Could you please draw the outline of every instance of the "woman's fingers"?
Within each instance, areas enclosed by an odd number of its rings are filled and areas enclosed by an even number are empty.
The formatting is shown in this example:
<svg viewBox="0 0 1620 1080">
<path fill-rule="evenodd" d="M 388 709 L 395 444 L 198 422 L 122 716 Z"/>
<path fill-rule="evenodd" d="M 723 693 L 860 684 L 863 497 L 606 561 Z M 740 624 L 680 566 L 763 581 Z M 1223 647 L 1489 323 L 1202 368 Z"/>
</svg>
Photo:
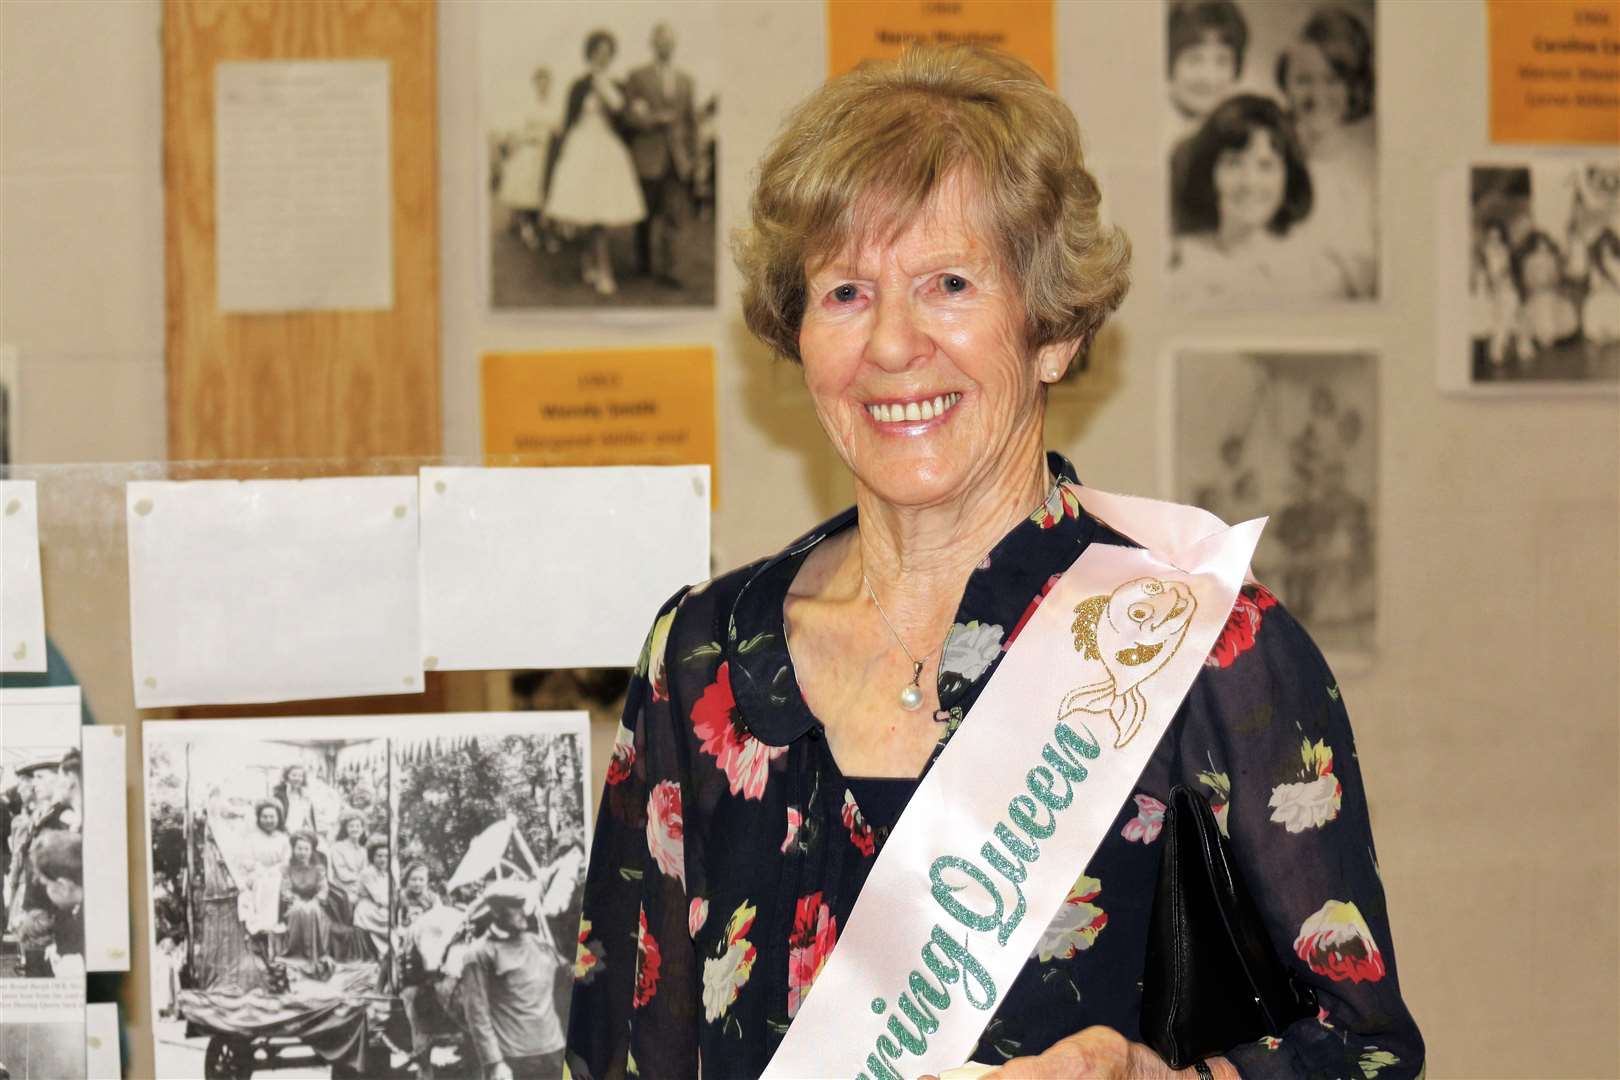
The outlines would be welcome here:
<svg viewBox="0 0 1620 1080">
<path fill-rule="evenodd" d="M 1115 1080 L 1125 1080 L 1129 1075 L 1130 1044 L 1121 1034 L 1111 1028 L 1094 1026 L 1059 1041 L 1038 1056 L 1014 1058 L 995 1071 L 986 1075 L 983 1080 Z"/>
</svg>

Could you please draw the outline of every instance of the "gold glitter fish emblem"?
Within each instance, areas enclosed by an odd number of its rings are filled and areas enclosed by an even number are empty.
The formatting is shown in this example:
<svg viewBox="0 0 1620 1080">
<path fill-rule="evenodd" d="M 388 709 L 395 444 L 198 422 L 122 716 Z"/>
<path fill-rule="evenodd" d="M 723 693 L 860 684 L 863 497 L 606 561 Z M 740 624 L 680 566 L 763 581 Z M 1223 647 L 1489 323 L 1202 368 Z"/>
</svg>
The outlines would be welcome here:
<svg viewBox="0 0 1620 1080">
<path fill-rule="evenodd" d="M 1116 728 L 1115 748 L 1123 748 L 1136 734 L 1147 714 L 1147 702 L 1140 685 L 1168 664 L 1185 637 L 1197 605 L 1193 594 L 1184 583 L 1144 577 L 1121 584 L 1111 595 L 1091 597 L 1076 606 L 1072 628 L 1075 650 L 1087 659 L 1101 662 L 1108 678 L 1069 691 L 1059 708 L 1060 721 L 1080 711 L 1108 715 Z"/>
</svg>

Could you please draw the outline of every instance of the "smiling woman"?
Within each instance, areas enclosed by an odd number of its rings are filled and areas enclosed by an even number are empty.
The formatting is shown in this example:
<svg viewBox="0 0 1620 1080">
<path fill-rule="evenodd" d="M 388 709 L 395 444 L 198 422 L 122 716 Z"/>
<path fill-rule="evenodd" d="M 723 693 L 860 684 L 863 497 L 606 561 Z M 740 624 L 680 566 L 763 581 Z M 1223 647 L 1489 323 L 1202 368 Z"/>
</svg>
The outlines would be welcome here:
<svg viewBox="0 0 1620 1080">
<path fill-rule="evenodd" d="M 920 48 L 828 82 L 792 115 L 762 164 L 749 227 L 736 237 L 748 327 L 781 356 L 801 364 L 811 406 L 855 482 L 856 506 L 761 561 L 680 593 L 659 612 L 628 697 L 588 874 L 568 1056 L 572 1076 L 670 1075 L 760 1076 L 832 955 L 897 821 L 960 725 L 997 722 L 970 710 L 1059 577 L 1091 546 L 1134 546 L 1083 509 L 1073 465 L 1043 449 L 1047 392 L 1120 303 L 1127 288 L 1128 242 L 1098 219 L 1099 188 L 1083 162 L 1078 125 L 1065 103 L 1020 62 L 979 48 Z M 1198 1068 L 1225 1076 L 1352 1075 L 1364 1049 L 1397 1076 L 1418 1073 L 1423 1044 L 1401 1002 L 1347 721 L 1321 657 L 1273 596 L 1245 592 L 1200 676 L 1088 865 L 1065 868 L 1076 880 L 1017 977 L 991 992 L 971 945 L 942 930 L 922 960 L 937 981 L 892 988 L 914 1054 L 940 1029 L 949 997 L 961 993 L 975 1010 L 976 1061 L 1005 1063 L 1000 1076 L 1179 1076 L 1141 1041 L 1142 979 L 1160 829 L 1138 823 L 1178 785 L 1211 786 L 1279 956 L 1315 985 L 1325 1012 L 1258 1045 L 1250 1037 Z M 1110 677 L 1077 688 L 1063 708 L 1114 716 L 1113 748 L 1143 731 L 1138 686 L 1180 648 L 1192 599 L 1143 578 L 1081 605 L 1074 643 Z M 1054 775 L 1040 765 L 1007 809 L 987 871 L 963 859 L 933 895 L 974 926 L 1005 906 L 1007 933 L 1022 915 L 1023 868 L 1036 862 Z M 1335 778 L 1332 809 L 1299 833 L 1276 826 L 1262 777 L 1297 774 L 1302 733 Z M 1377 976 L 1342 986 L 1316 946 L 1299 950 L 1295 938 L 1325 909 L 1355 920 L 1356 940 L 1382 957 Z M 1101 749 L 1059 718 L 1048 762 L 1077 784 Z M 985 891 L 972 911 L 955 894 L 964 873 Z M 894 1076 L 898 1067 L 871 1056 L 868 1075 Z M 932 791 L 929 806 L 971 794 Z M 900 911 L 927 898 L 886 897 Z"/>
</svg>

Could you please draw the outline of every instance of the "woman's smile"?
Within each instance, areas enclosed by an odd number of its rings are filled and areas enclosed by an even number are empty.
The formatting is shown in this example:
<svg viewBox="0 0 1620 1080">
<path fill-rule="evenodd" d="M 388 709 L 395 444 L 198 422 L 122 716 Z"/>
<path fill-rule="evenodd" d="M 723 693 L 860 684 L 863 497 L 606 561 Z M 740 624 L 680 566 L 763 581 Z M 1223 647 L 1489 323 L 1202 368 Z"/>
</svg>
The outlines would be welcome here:
<svg viewBox="0 0 1620 1080">
<path fill-rule="evenodd" d="M 920 430 L 914 426 L 920 421 L 925 422 L 943 418 L 963 397 L 960 392 L 952 392 L 930 398 L 924 397 L 865 404 L 866 410 L 876 424 L 884 428 L 900 428 L 903 424 L 906 432 Z"/>
</svg>

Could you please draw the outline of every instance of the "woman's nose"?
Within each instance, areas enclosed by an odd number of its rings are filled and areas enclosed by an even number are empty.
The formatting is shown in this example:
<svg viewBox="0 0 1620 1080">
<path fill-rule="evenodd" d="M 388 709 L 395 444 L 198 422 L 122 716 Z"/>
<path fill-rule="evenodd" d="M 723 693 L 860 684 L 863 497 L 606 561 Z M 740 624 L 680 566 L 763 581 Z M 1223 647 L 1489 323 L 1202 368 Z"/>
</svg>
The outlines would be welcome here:
<svg viewBox="0 0 1620 1080">
<path fill-rule="evenodd" d="M 880 298 L 874 301 L 872 330 L 865 349 L 867 360 L 880 367 L 897 371 L 905 369 L 926 355 L 929 347 L 928 336 L 917 323 L 914 310 L 903 298 Z"/>
</svg>

